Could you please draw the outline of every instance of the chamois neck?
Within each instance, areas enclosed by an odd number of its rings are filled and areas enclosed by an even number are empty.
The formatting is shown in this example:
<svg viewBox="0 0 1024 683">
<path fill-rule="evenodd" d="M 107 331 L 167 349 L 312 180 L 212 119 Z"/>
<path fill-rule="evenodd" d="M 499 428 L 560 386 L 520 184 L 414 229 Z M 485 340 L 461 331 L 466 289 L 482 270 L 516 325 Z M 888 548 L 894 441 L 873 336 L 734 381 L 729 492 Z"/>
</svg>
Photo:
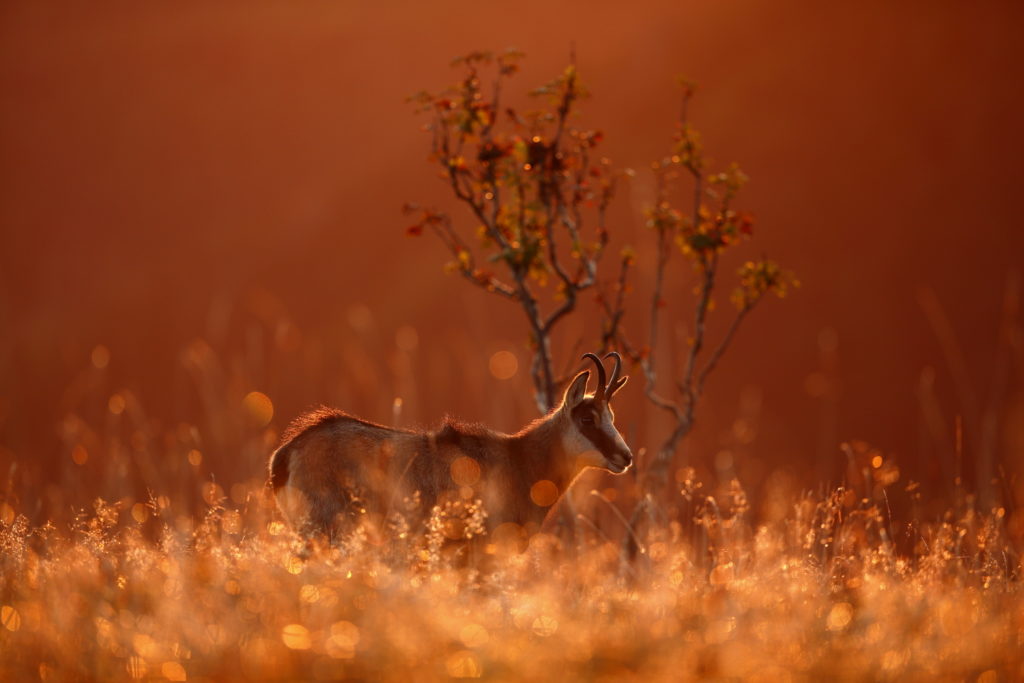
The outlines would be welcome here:
<svg viewBox="0 0 1024 683">
<path fill-rule="evenodd" d="M 565 451 L 562 438 L 568 417 L 560 411 L 556 410 L 543 417 L 536 419 L 521 430 L 510 437 L 519 454 L 521 470 L 531 484 L 543 480 L 548 480 L 555 484 L 559 497 L 566 491 L 579 472 L 574 471 L 575 464 Z"/>
</svg>

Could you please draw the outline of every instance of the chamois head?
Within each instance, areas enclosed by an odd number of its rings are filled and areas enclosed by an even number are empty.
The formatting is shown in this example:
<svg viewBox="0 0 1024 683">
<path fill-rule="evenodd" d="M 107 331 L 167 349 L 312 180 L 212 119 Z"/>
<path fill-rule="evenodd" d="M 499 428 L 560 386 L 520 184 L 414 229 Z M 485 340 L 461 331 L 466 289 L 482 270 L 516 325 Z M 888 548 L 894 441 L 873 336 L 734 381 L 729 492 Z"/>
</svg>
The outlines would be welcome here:
<svg viewBox="0 0 1024 683">
<path fill-rule="evenodd" d="M 631 452 L 614 425 L 614 414 L 610 405 L 611 398 L 627 381 L 629 377 L 620 377 L 621 359 L 618 353 L 612 351 L 604 358 L 613 357 L 615 362 L 610 379 L 606 375 L 602 360 L 592 353 L 585 353 L 582 358 L 592 360 L 597 368 L 597 387 L 593 394 L 586 394 L 586 388 L 590 374 L 588 370 L 581 371 L 567 387 L 560 410 L 568 421 L 568 429 L 562 438 L 566 451 L 576 457 L 580 465 L 598 467 L 619 475 L 631 466 L 633 458 Z"/>
</svg>

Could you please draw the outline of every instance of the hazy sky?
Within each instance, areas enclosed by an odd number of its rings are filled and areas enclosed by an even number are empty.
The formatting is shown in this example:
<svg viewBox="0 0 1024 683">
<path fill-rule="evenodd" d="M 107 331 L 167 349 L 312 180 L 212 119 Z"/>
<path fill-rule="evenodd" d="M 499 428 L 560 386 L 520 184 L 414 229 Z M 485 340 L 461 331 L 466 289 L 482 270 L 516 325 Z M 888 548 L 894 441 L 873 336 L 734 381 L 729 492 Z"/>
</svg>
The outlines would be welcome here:
<svg viewBox="0 0 1024 683">
<path fill-rule="evenodd" d="M 839 470 L 820 462 L 840 439 L 862 438 L 911 462 L 922 456 L 921 372 L 931 366 L 945 427 L 961 412 L 974 430 L 998 380 L 1018 370 L 1000 369 L 999 328 L 1006 280 L 1024 261 L 1019 211 L 1023 5 L 1012 3 L 672 2 L 642 3 L 290 3 L 159 5 L 96 3 L 74 8 L 10 2 L 0 12 L 0 441 L 5 458 L 64 458 L 56 433 L 70 389 L 99 343 L 111 350 L 111 386 L 131 386 L 152 414 L 181 419 L 181 350 L 197 337 L 211 338 L 225 306 L 287 317 L 308 338 L 337 335 L 367 310 L 387 345 L 401 326 L 417 330 L 418 354 L 410 368 L 430 388 L 409 405 L 411 419 L 432 423 L 448 411 L 510 429 L 531 410 L 525 374 L 502 384 L 481 371 L 496 348 L 513 348 L 525 363 L 525 329 L 516 310 L 441 273 L 441 246 L 404 237 L 403 201 L 443 202 L 445 189 L 425 161 L 428 140 L 403 96 L 454 81 L 449 58 L 471 49 L 517 46 L 529 55 L 517 86 L 524 92 L 559 72 L 574 43 L 582 76 L 593 92 L 581 123 L 605 131 L 607 155 L 638 174 L 622 193 L 613 246 L 635 243 L 641 256 L 636 295 L 649 292 L 651 252 L 638 215 L 653 194 L 647 164 L 665 152 L 678 104 L 672 78 L 682 73 L 701 84 L 692 117 L 715 161 L 738 161 L 752 178 L 741 204 L 759 218 L 751 255 L 766 253 L 795 269 L 804 285 L 793 297 L 757 310 L 711 386 L 694 457 L 709 459 L 738 413 L 759 404 L 757 438 L 746 457 L 830 476 Z M 278 404 L 278 422 L 330 393 L 283 382 L 265 388 Z M 815 398 L 823 340 L 841 390 L 832 409 Z M 447 358 L 483 385 L 470 391 L 424 366 Z M 960 386 L 924 309 L 948 321 Z M 382 421 L 396 391 L 389 386 L 379 399 L 344 407 Z M 1019 374 L 998 400 L 1001 411 L 1024 411 Z M 680 261 L 670 285 L 673 301 L 685 304 L 692 286 Z M 671 329 L 684 336 L 688 317 L 673 307 Z M 471 398 L 483 390 L 498 398 L 485 406 Z M 641 405 L 625 409 L 644 428 Z"/>
</svg>

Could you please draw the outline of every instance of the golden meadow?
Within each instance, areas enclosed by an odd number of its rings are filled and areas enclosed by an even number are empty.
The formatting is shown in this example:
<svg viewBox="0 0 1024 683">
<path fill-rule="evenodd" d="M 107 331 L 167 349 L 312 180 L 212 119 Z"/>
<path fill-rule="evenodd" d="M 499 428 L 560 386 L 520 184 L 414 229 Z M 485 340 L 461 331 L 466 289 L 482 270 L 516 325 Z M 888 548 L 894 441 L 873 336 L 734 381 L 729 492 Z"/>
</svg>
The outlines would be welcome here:
<svg viewBox="0 0 1024 683">
<path fill-rule="evenodd" d="M 129 391 L 109 393 L 97 382 L 62 426 L 68 443 L 64 487 L 79 479 L 86 490 L 135 492 L 30 521 L 32 498 L 8 488 L 0 509 L 0 672 L 2 680 L 436 680 L 479 677 L 492 680 L 940 680 L 1009 681 L 1024 679 L 1024 603 L 1020 582 L 1020 513 L 1006 507 L 981 510 L 970 493 L 960 490 L 944 513 L 925 512 L 916 486 L 863 444 L 851 444 L 852 456 L 868 457 L 867 484 L 805 493 L 770 486 L 752 503 L 739 480 L 706 487 L 689 468 L 678 469 L 668 500 L 643 533 L 635 558 L 625 551 L 624 500 L 631 483 L 619 477 L 620 499 L 613 489 L 576 488 L 570 514 L 525 545 L 480 536 L 479 512 L 471 502 L 437 511 L 424 529 L 405 528 L 396 517 L 387 534 L 356 534 L 335 548 L 310 552 L 281 522 L 259 476 L 223 484 L 203 475 L 204 444 L 215 440 L 198 425 L 178 425 L 160 433 Z M 232 454 L 260 468 L 275 442 L 271 397 L 246 390 L 247 382 L 214 372 L 215 354 L 202 343 L 185 351 L 183 362 L 211 380 L 200 385 L 209 424 L 233 426 Z M 99 348 L 88 372 L 100 377 L 108 360 Z M 899 522 L 890 509 L 902 501 L 911 514 Z M 100 404 L 93 422 L 80 416 Z"/>
</svg>

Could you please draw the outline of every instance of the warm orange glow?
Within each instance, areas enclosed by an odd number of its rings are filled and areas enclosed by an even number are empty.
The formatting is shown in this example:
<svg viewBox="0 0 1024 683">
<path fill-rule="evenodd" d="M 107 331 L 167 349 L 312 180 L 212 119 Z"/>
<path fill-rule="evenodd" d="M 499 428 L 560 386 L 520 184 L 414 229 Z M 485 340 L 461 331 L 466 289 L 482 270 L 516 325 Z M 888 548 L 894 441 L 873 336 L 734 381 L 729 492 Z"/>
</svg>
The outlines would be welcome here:
<svg viewBox="0 0 1024 683">
<path fill-rule="evenodd" d="M 516 375 L 518 368 L 518 358 L 511 352 L 506 350 L 502 350 L 495 353 L 490 357 L 489 364 L 489 369 L 493 377 L 500 380 L 505 380 L 510 379 Z"/>
<path fill-rule="evenodd" d="M 448 14 L 429 3 L 333 3 L 123 7 L 101 0 L 83 11 L 58 12 L 38 2 L 3 9 L 0 95 L 0 680 L 610 680 L 967 680 L 982 683 L 1024 680 L 1024 343 L 1024 245 L 1019 194 L 1024 57 L 1021 3 L 678 3 L 481 3 Z M 486 430 L 512 435 L 559 400 L 578 372 L 596 370 L 581 354 L 620 351 L 629 381 L 614 398 L 615 422 L 635 459 L 625 474 L 587 469 L 559 503 L 568 472 L 519 467 L 534 450 L 572 451 L 573 465 L 618 466 L 570 431 L 479 447 Z M 300 470 L 285 458 L 267 468 L 293 417 L 321 403 L 370 422 L 308 449 L 309 479 L 336 486 L 318 507 L 281 480 Z M 472 78 L 448 61 L 458 51 L 521 44 L 528 57 L 480 57 Z M 304 513 L 329 526 L 337 500 L 345 512 L 331 538 L 304 538 Z M 374 446 L 377 425 L 424 432 L 391 449 Z M 426 111 L 416 115 L 401 96 L 424 89 Z M 490 107 L 494 74 L 507 68 L 500 104 Z M 694 307 L 716 266 L 706 318 Z M 365 483 L 341 465 L 354 459 L 371 464 Z M 590 97 L 558 99 L 575 77 Z M 512 512 L 487 510 L 514 488 Z M 666 445 L 674 420 L 693 430 Z M 462 101 L 458 89 L 479 79 L 480 93 Z M 564 126 L 544 115 L 573 105 Z M 383 486 L 390 470 L 405 474 L 400 487 Z M 765 262 L 769 254 L 804 283 Z M 288 518 L 274 499 L 296 503 Z"/>
<path fill-rule="evenodd" d="M 360 633 L 359 628 L 350 622 L 345 620 L 334 622 L 330 627 L 330 637 L 338 647 L 349 649 L 354 649 L 359 642 L 360 638 Z"/>
<path fill-rule="evenodd" d="M 91 357 L 91 361 L 94 367 L 98 369 L 106 368 L 110 360 L 110 353 L 107 347 L 103 345 L 98 345 L 92 350 Z"/>
<path fill-rule="evenodd" d="M 504 554 L 519 552 L 526 544 L 526 531 L 519 525 L 511 522 L 507 522 L 500 525 L 492 532 L 491 537 L 497 552 Z"/>
<path fill-rule="evenodd" d="M 111 395 L 108 401 L 108 408 L 111 413 L 115 415 L 119 415 L 123 413 L 126 406 L 126 402 L 124 397 L 121 393 L 116 393 Z"/>
<path fill-rule="evenodd" d="M 5 605 L 0 608 L 0 622 L 8 631 L 18 631 L 21 626 L 21 617 L 18 611 L 13 606 Z"/>
<path fill-rule="evenodd" d="M 131 509 L 131 514 L 133 519 L 140 524 L 146 521 L 149 516 L 149 509 L 144 503 L 135 503 Z"/>
<path fill-rule="evenodd" d="M 849 603 L 843 602 L 833 606 L 828 615 L 827 620 L 827 628 L 831 631 L 840 631 L 846 628 L 850 623 L 853 617 L 853 608 Z"/>
<path fill-rule="evenodd" d="M 477 483 L 481 475 L 480 465 L 470 457 L 460 456 L 453 461 L 450 467 L 452 479 L 457 485 L 465 487 L 470 487 Z"/>
<path fill-rule="evenodd" d="M 369 308 L 363 304 L 356 304 L 349 308 L 348 313 L 348 322 L 353 329 L 358 332 L 365 332 L 369 331 L 373 324 L 373 316 Z"/>
<path fill-rule="evenodd" d="M 446 662 L 446 668 L 449 676 L 456 678 L 480 678 L 483 674 L 483 668 L 478 657 L 471 650 L 460 650 L 451 655 Z"/>
<path fill-rule="evenodd" d="M 161 667 L 161 672 L 164 678 L 170 681 L 187 681 L 187 675 L 185 669 L 179 662 L 173 661 L 167 661 Z"/>
<path fill-rule="evenodd" d="M 230 499 L 237 505 L 242 505 L 247 501 L 250 491 L 248 487 L 240 483 L 231 484 L 230 493 Z"/>
<path fill-rule="evenodd" d="M 554 634 L 558 628 L 558 624 L 557 620 L 550 616 L 546 615 L 541 615 L 532 622 L 532 629 L 535 634 L 542 637 L 548 637 Z"/>
<path fill-rule="evenodd" d="M 282 640 L 287 647 L 294 650 L 308 650 L 312 645 L 310 634 L 307 628 L 299 624 L 290 624 L 285 626 L 282 630 L 281 636 Z"/>
<path fill-rule="evenodd" d="M 413 327 L 407 325 L 399 328 L 396 332 L 396 346 L 401 350 L 407 353 L 411 353 L 416 350 L 419 343 L 419 338 L 417 330 Z"/>
<path fill-rule="evenodd" d="M 733 467 L 734 461 L 734 457 L 732 451 L 728 450 L 721 450 L 716 453 L 714 457 L 714 462 L 717 469 L 722 470 L 727 470 Z"/>
<path fill-rule="evenodd" d="M 534 504 L 543 507 L 547 507 L 553 505 L 558 498 L 558 491 L 556 485 L 552 482 L 548 480 L 541 480 L 533 484 L 530 490 L 530 497 Z"/>
<path fill-rule="evenodd" d="M 145 659 L 136 655 L 133 655 L 128 658 L 126 665 L 126 669 L 129 675 L 133 679 L 140 679 L 144 677 L 149 669 Z"/>
<path fill-rule="evenodd" d="M 242 532 L 242 521 L 241 516 L 237 510 L 230 509 L 224 511 L 221 521 L 221 528 L 226 533 L 236 534 Z"/>
<path fill-rule="evenodd" d="M 209 505 L 215 505 L 220 503 L 224 497 L 224 490 L 220 485 L 214 482 L 207 482 L 202 485 L 202 496 L 204 501 Z"/>
<path fill-rule="evenodd" d="M 302 586 L 299 592 L 299 597 L 302 602 L 312 604 L 317 602 L 320 598 L 320 592 L 318 586 L 311 584 L 307 584 Z"/>
<path fill-rule="evenodd" d="M 243 408 L 255 426 L 263 428 L 268 425 L 273 417 L 274 411 L 272 402 L 268 396 L 258 391 L 251 391 L 243 398 Z"/>
<path fill-rule="evenodd" d="M 489 640 L 489 633 L 485 627 L 476 623 L 471 623 L 464 626 L 459 633 L 459 638 L 467 648 L 474 648 L 484 646 Z"/>
</svg>

